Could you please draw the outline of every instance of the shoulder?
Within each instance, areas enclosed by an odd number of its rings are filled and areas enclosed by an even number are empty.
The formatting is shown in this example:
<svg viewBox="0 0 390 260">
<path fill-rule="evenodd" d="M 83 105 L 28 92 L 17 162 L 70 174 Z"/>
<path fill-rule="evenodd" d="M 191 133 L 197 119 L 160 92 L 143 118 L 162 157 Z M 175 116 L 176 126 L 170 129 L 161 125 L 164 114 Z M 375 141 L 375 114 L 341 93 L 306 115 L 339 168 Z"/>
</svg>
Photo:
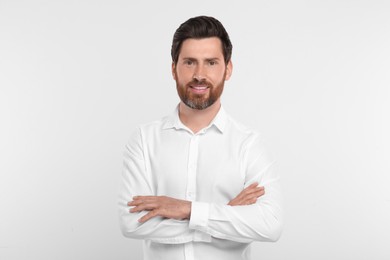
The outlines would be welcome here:
<svg viewBox="0 0 390 260">
<path fill-rule="evenodd" d="M 167 125 L 172 121 L 172 118 L 170 116 L 166 116 L 159 119 L 145 123 L 139 124 L 136 127 L 133 131 L 133 132 L 144 133 L 152 131 L 158 131 L 165 127 Z"/>
<path fill-rule="evenodd" d="M 228 116 L 228 120 L 229 128 L 228 126 L 229 132 L 229 133 L 239 139 L 248 143 L 254 142 L 254 141 L 263 139 L 263 137 L 260 131 L 256 129 L 246 125 L 230 116 Z"/>
<path fill-rule="evenodd" d="M 172 119 L 169 115 L 164 117 L 147 123 L 140 124 L 133 129 L 130 133 L 130 142 L 135 141 L 141 141 L 151 135 L 153 135 L 159 132 L 165 127 L 171 123 Z"/>
<path fill-rule="evenodd" d="M 241 148 L 241 152 L 244 154 L 263 155 L 267 155 L 267 157 L 271 158 L 275 157 L 272 154 L 265 137 L 259 130 L 252 127 L 246 125 L 240 122 L 229 116 L 228 120 L 229 124 L 228 131 L 229 131 L 230 139 L 234 139 L 238 144 Z"/>
</svg>

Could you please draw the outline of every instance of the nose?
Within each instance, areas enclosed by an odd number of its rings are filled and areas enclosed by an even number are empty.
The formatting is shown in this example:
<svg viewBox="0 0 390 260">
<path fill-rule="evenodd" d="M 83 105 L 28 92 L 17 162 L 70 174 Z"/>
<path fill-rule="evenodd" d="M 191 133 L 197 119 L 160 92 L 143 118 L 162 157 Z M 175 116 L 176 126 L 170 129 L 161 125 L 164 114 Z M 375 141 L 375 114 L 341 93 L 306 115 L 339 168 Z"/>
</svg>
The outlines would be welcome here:
<svg viewBox="0 0 390 260">
<path fill-rule="evenodd" d="M 196 70 L 194 72 L 193 79 L 198 80 L 196 81 L 201 81 L 205 79 L 204 71 L 202 67 L 203 66 L 197 66 Z"/>
</svg>

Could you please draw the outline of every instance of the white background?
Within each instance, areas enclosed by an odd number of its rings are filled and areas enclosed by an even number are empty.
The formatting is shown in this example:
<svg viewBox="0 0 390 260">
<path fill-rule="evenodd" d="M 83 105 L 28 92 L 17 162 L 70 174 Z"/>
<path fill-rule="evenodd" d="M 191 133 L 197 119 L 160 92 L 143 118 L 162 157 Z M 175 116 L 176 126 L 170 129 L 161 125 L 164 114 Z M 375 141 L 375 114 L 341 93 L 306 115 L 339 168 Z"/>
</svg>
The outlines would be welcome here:
<svg viewBox="0 0 390 260">
<path fill-rule="evenodd" d="M 72 1 L 0 1 L 0 260 L 45 259 L 141 259 L 141 242 L 121 237 L 118 224 L 116 201 L 122 166 L 122 153 L 131 131 L 139 124 L 157 119 L 171 112 L 179 102 L 170 71 L 170 47 L 173 33 L 180 24 L 191 17 L 204 14 L 214 16 L 222 22 L 230 34 L 234 47 L 233 53 L 234 71 L 232 79 L 226 85 L 223 100 L 224 108 L 238 120 L 261 131 L 277 156 L 285 198 L 285 228 L 279 243 L 253 243 L 254 259 L 390 259 L 390 134 L 390 3 L 386 1 L 345 1 L 144 1 L 106 0 Z"/>
</svg>

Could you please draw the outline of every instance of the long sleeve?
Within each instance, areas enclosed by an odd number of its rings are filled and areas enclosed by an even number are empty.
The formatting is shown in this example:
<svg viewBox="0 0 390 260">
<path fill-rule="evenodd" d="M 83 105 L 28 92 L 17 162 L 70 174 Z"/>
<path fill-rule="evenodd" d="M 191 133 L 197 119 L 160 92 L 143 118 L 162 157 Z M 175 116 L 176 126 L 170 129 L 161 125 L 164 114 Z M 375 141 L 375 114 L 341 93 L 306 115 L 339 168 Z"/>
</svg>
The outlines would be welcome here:
<svg viewBox="0 0 390 260">
<path fill-rule="evenodd" d="M 147 171 L 144 156 L 144 152 L 142 142 L 142 133 L 139 128 L 138 131 L 132 135 L 129 142 L 126 147 L 124 154 L 124 164 L 122 176 L 122 184 L 119 196 L 119 215 L 120 227 L 123 235 L 130 238 L 151 240 L 155 242 L 171 244 L 183 243 L 191 241 L 193 231 L 189 230 L 189 225 L 188 220 L 182 221 L 171 219 L 164 219 L 160 217 L 156 217 L 144 223 L 139 223 L 137 220 L 148 212 L 129 213 L 129 206 L 127 206 L 127 202 L 132 200 L 132 197 L 138 195 L 155 195 L 152 177 Z"/>
<path fill-rule="evenodd" d="M 259 198 L 255 204 L 243 206 L 233 206 L 203 202 L 193 202 L 190 224 L 190 228 L 204 232 L 217 238 L 246 243 L 253 241 L 276 241 L 280 237 L 282 228 L 282 195 L 278 176 L 275 170 L 275 161 L 269 157 L 264 145 L 260 138 L 256 137 L 248 146 L 243 156 L 242 160 L 245 165 L 246 182 L 245 187 L 256 181 L 265 188 L 265 195 Z"/>
<path fill-rule="evenodd" d="M 238 259 L 250 259 L 250 244 L 254 241 L 275 241 L 280 237 L 282 226 L 282 195 L 274 159 L 270 157 L 260 135 L 255 131 L 234 120 L 221 108 L 211 123 L 195 134 L 180 121 L 178 107 L 173 114 L 156 121 L 142 125 L 134 132 L 125 148 L 121 187 L 119 197 L 119 219 L 121 231 L 125 237 L 144 240 L 144 252 L 147 259 Z M 160 217 L 154 217 L 143 223 L 137 221 L 149 211 L 130 213 L 127 204 L 135 196 L 164 196 L 192 202 L 190 220 L 178 220 Z M 234 198 L 244 189 L 255 182 L 265 187 L 265 194 L 259 198 L 255 204 L 243 206 L 228 206 L 228 202 Z"/>
</svg>

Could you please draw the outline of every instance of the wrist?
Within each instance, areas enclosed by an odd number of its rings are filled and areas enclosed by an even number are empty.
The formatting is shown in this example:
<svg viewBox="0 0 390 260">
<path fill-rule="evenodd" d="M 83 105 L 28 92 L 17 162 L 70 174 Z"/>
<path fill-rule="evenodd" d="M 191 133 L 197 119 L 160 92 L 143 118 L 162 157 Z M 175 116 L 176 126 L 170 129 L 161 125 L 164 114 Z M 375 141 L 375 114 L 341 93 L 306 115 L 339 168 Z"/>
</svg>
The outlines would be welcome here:
<svg viewBox="0 0 390 260">
<path fill-rule="evenodd" d="M 185 214 L 184 212 L 185 218 L 183 218 L 189 220 L 191 217 L 191 212 L 192 202 L 190 201 L 185 201 Z"/>
</svg>

